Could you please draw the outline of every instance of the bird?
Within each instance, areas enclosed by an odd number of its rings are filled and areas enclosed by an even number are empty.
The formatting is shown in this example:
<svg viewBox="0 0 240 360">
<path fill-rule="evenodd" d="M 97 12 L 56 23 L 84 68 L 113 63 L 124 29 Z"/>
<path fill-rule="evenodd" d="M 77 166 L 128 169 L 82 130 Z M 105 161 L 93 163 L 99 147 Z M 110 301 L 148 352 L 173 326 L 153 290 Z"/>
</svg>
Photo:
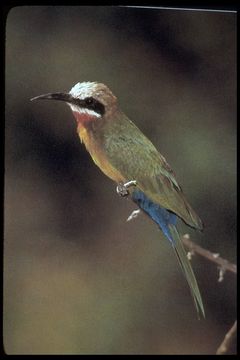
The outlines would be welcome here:
<svg viewBox="0 0 240 360">
<path fill-rule="evenodd" d="M 49 93 L 34 97 L 30 100 L 54 100 L 66 102 L 70 107 L 76 120 L 78 136 L 90 154 L 94 162 L 102 171 L 106 175 L 117 184 L 118 195 L 130 197 L 140 210 L 154 221 L 171 244 L 190 289 L 198 316 L 205 318 L 205 313 L 202 299 L 198 284 L 191 265 L 186 253 L 179 233 L 177 229 L 177 223 L 180 219 L 187 225 L 197 230 L 203 231 L 203 224 L 200 218 L 190 205 L 185 196 L 181 187 L 177 181 L 175 174 L 166 160 L 147 137 L 143 133 L 125 114 L 121 109 L 117 98 L 105 84 L 99 82 L 83 81 L 73 86 L 69 92 L 63 92 Z"/>
</svg>

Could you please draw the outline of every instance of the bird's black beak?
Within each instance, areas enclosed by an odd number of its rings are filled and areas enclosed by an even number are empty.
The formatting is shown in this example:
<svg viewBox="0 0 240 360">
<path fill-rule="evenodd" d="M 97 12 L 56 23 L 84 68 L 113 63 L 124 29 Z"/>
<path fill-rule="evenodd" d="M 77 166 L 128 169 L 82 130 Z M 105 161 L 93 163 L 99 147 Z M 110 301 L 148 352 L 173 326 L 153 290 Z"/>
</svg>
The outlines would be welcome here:
<svg viewBox="0 0 240 360">
<path fill-rule="evenodd" d="M 66 102 L 70 103 L 74 103 L 74 99 L 75 100 L 69 93 L 63 93 L 59 92 L 57 93 L 52 93 L 44 94 L 39 96 L 33 97 L 35 98 L 30 99 L 31 101 L 38 100 L 57 100 Z"/>
</svg>

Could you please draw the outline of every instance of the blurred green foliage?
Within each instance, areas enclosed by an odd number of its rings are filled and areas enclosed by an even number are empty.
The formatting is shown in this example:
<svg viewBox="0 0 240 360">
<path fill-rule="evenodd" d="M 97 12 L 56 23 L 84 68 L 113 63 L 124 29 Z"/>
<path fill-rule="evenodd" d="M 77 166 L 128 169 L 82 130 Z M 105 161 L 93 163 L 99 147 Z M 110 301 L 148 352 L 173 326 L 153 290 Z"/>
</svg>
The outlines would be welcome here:
<svg viewBox="0 0 240 360">
<path fill-rule="evenodd" d="M 235 263 L 236 226 L 236 15 L 232 13 L 139 9 L 119 7 L 98 7 L 24 6 L 12 8 L 8 15 L 6 27 L 6 82 L 4 244 L 4 346 L 7 354 L 155 354 L 213 354 L 235 318 L 235 280 L 232 274 L 227 273 L 222 283 L 217 282 L 218 268 L 197 256 L 193 257 L 193 264 L 206 308 L 206 321 L 198 321 L 189 291 L 170 246 L 153 223 L 143 215 L 131 223 L 126 223 L 126 219 L 134 207 L 129 200 L 118 198 L 113 183 L 103 175 L 93 163 L 77 136 L 73 117 L 68 107 L 61 103 L 30 103 L 29 98 L 43 93 L 68 90 L 79 81 L 98 81 L 107 84 L 118 98 L 121 107 L 152 141 L 172 166 L 190 202 L 205 223 L 205 230 L 202 235 L 182 226 L 182 232 L 190 232 L 193 240 Z"/>
</svg>

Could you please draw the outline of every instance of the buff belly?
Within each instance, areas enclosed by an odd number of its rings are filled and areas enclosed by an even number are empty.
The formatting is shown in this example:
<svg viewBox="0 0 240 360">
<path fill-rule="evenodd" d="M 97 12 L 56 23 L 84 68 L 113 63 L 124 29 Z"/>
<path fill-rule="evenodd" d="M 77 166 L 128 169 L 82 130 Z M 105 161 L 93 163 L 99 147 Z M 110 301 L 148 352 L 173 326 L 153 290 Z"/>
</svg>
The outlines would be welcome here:
<svg viewBox="0 0 240 360">
<path fill-rule="evenodd" d="M 118 183 L 121 182 L 125 182 L 126 180 L 117 169 L 114 168 L 109 161 L 103 151 L 89 132 L 85 127 L 80 125 L 77 130 L 79 136 L 81 141 L 85 144 L 87 150 L 90 154 L 94 162 L 101 170 L 104 174 L 114 181 Z"/>
</svg>

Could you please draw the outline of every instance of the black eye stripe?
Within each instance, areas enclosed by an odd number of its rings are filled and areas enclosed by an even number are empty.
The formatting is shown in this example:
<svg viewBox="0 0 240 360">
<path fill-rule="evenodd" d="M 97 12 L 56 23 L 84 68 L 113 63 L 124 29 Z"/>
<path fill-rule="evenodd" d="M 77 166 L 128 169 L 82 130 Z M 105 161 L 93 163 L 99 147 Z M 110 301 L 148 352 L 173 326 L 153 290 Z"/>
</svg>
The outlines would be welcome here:
<svg viewBox="0 0 240 360">
<path fill-rule="evenodd" d="M 94 99 L 92 98 L 87 98 L 85 99 L 86 105 L 92 105 L 94 101 Z"/>
<path fill-rule="evenodd" d="M 105 106 L 99 101 L 92 97 L 88 97 L 83 100 L 79 99 L 78 98 L 74 99 L 73 103 L 82 108 L 86 108 L 87 109 L 92 110 L 101 115 L 102 116 L 104 115 L 105 111 Z"/>
<path fill-rule="evenodd" d="M 94 98 L 93 97 L 89 97 L 84 99 L 85 107 L 98 113 L 101 115 L 103 115 L 105 112 L 105 108 L 103 104 Z"/>
</svg>

